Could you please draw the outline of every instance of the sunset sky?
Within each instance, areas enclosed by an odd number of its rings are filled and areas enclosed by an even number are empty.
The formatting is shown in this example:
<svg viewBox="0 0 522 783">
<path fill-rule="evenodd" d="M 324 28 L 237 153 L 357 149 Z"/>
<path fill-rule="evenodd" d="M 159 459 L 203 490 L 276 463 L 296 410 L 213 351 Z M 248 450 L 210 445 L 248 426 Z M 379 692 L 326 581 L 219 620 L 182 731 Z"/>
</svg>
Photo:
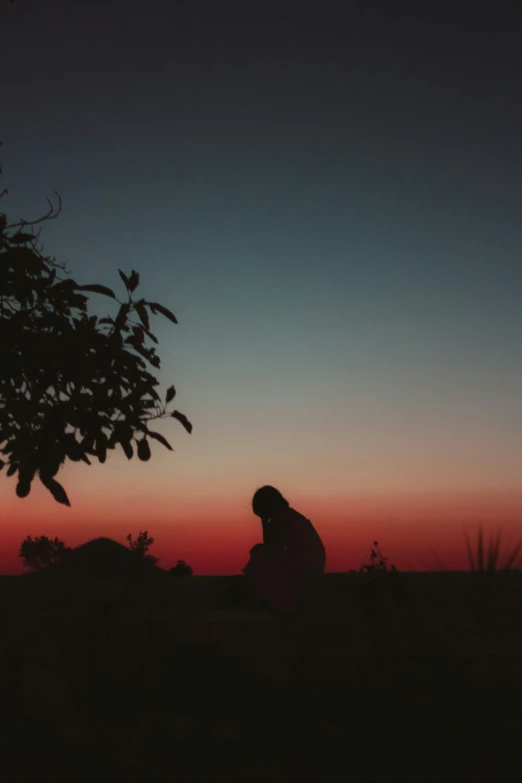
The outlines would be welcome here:
<svg viewBox="0 0 522 783">
<path fill-rule="evenodd" d="M 200 574 L 239 573 L 262 532 L 250 504 L 254 490 L 272 483 L 315 525 L 327 547 L 327 571 L 354 569 L 364 561 L 374 538 L 399 569 L 466 567 L 464 530 L 503 528 L 506 545 L 522 536 L 522 125 L 520 24 L 513 18 L 456 10 L 456 3 L 412 4 L 402 13 L 394 3 L 299 3 L 132 0 L 19 0 L 12 6 L 5 0 L 0 11 L 2 187 L 10 190 L 1 205 L 11 219 L 38 217 L 55 190 L 61 195 L 64 213 L 41 233 L 45 251 L 66 264 L 77 283 L 103 283 L 124 297 L 118 269 L 141 273 L 140 295 L 169 307 L 180 321 L 177 326 L 157 316 L 151 326 L 159 341 L 161 387 L 177 386 L 175 405 L 195 426 L 191 436 L 173 419 L 156 424 L 176 451 L 153 442 L 151 462 L 128 461 L 121 451 L 110 452 L 106 465 L 67 464 L 59 474 L 73 507 L 59 506 L 37 480 L 26 500 L 15 497 L 15 479 L 0 475 L 0 573 L 21 570 L 17 549 L 25 535 L 57 535 L 73 546 L 101 534 L 123 542 L 128 532 L 150 531 L 163 567 L 184 559 Z M 114 314 L 117 304 L 94 295 L 93 313 Z"/>
</svg>

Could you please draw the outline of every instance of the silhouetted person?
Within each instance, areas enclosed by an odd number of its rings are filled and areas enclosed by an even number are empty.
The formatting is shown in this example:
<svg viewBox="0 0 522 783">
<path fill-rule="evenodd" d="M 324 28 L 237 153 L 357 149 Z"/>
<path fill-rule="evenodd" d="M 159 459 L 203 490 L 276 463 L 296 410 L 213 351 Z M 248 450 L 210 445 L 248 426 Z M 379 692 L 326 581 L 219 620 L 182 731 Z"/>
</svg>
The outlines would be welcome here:
<svg viewBox="0 0 522 783">
<path fill-rule="evenodd" d="M 253 497 L 252 505 L 254 513 L 261 518 L 263 531 L 263 544 L 258 544 L 250 550 L 250 560 L 244 571 L 254 595 L 262 606 L 273 611 L 289 614 L 297 609 L 302 588 L 312 578 L 324 573 L 326 556 L 324 546 L 317 532 L 309 520 L 288 505 L 289 503 L 278 490 L 271 486 L 264 486 L 256 491 Z"/>
</svg>

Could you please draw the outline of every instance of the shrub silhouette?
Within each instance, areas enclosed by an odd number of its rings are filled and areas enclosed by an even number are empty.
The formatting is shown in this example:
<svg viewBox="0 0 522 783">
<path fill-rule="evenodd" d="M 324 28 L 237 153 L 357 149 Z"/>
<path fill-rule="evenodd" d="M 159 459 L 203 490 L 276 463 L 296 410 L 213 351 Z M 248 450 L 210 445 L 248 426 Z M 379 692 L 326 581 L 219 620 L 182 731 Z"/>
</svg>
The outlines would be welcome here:
<svg viewBox="0 0 522 783">
<path fill-rule="evenodd" d="M 362 565 L 359 570 L 360 572 L 381 573 L 395 572 L 396 570 L 395 564 L 388 568 L 388 558 L 383 556 L 377 541 L 374 540 L 370 555 L 370 562 Z"/>
<path fill-rule="evenodd" d="M 172 567 L 168 572 L 175 577 L 185 577 L 193 575 L 193 568 L 182 560 L 178 560 L 176 566 Z"/>
<path fill-rule="evenodd" d="M 148 553 L 150 546 L 154 543 L 154 539 L 148 535 L 148 531 L 141 531 L 135 540 L 132 539 L 132 534 L 128 534 L 127 539 L 131 550 L 139 560 L 148 562 L 152 565 L 156 565 L 160 559 Z"/>
<path fill-rule="evenodd" d="M 99 284 L 81 285 L 69 277 L 62 277 L 59 272 L 68 273 L 66 267 L 43 255 L 38 243 L 40 230 L 35 227 L 58 216 L 61 210 L 61 198 L 57 195 L 57 209 L 49 201 L 49 211 L 37 220 L 8 223 L 5 213 L 0 213 L 0 367 L 0 455 L 7 455 L 7 462 L 0 458 L 0 470 L 7 466 L 7 476 L 18 474 L 16 493 L 21 499 L 28 496 L 36 474 L 57 502 L 71 506 L 65 490 L 55 477 L 67 458 L 91 464 L 89 455 L 105 463 L 108 451 L 120 444 L 128 460 L 134 456 L 134 442 L 138 459 L 145 462 L 151 457 L 150 438 L 173 450 L 164 436 L 148 429 L 147 421 L 168 416 L 177 419 L 190 434 L 193 426 L 180 411 L 167 412 L 166 407 L 175 397 L 175 386 L 168 387 L 163 404 L 156 388 L 160 383 L 147 371 L 147 363 L 159 370 L 160 360 L 153 347 L 146 347 L 145 338 L 159 342 L 150 329 L 149 314 L 160 314 L 176 324 L 178 319 L 161 304 L 131 299 L 141 279 L 134 269 L 129 276 L 118 270 L 127 292 L 127 301 L 119 301 L 111 289 Z M 89 315 L 87 293 L 102 294 L 118 302 L 119 309 L 115 318 Z"/>
<path fill-rule="evenodd" d="M 72 550 L 56 537 L 54 540 L 45 536 L 41 536 L 34 539 L 30 536 L 27 536 L 20 546 L 19 555 L 23 560 L 25 566 L 33 570 L 39 570 L 56 564 L 65 560 Z"/>
<path fill-rule="evenodd" d="M 501 531 L 495 536 L 490 536 L 489 543 L 485 544 L 482 527 L 478 527 L 476 551 L 474 556 L 470 540 L 466 532 L 465 536 L 467 553 L 470 570 L 473 574 L 475 594 L 480 612 L 484 610 L 494 595 L 499 585 L 498 577 L 502 574 L 505 578 L 510 571 L 519 569 L 522 565 L 519 554 L 522 548 L 522 541 L 514 546 L 511 551 L 506 553 L 502 563 L 500 550 L 501 538 Z"/>
</svg>

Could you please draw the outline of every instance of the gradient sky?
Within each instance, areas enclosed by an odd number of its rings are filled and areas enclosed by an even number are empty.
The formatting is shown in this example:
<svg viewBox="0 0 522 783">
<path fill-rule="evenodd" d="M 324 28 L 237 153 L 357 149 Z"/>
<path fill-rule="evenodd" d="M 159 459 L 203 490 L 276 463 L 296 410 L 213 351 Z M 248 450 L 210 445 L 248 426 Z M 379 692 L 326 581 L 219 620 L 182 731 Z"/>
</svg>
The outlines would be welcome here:
<svg viewBox="0 0 522 783">
<path fill-rule="evenodd" d="M 124 296 L 117 269 L 140 271 L 142 296 L 170 307 L 180 321 L 177 327 L 159 316 L 152 322 L 162 360 L 159 380 L 177 387 L 176 405 L 195 425 L 191 436 L 173 419 L 155 425 L 170 440 L 174 453 L 153 442 L 151 462 L 144 464 L 112 451 L 105 465 L 68 464 L 60 474 L 73 508 L 60 507 L 36 481 L 27 500 L 15 497 L 15 479 L 2 476 L 0 571 L 18 570 L 17 548 L 25 535 L 57 535 L 73 546 L 101 534 L 124 541 L 127 533 L 147 529 L 156 539 L 154 550 L 166 568 L 185 558 L 197 573 L 239 573 L 260 533 L 259 521 L 251 514 L 250 497 L 260 484 L 273 483 L 314 523 L 327 545 L 328 571 L 360 566 L 375 537 L 398 568 L 459 567 L 465 564 L 463 529 L 502 526 L 507 543 L 522 534 L 522 127 L 520 18 L 487 15 L 467 4 L 405 4 L 175 1 L 5 0 L 0 11 L 2 186 L 10 189 L 3 206 L 11 218 L 40 216 L 55 189 L 63 199 L 63 214 L 42 232 L 45 251 L 67 264 L 78 283 L 103 283 Z M 110 300 L 94 296 L 93 313 L 115 313 Z"/>
</svg>

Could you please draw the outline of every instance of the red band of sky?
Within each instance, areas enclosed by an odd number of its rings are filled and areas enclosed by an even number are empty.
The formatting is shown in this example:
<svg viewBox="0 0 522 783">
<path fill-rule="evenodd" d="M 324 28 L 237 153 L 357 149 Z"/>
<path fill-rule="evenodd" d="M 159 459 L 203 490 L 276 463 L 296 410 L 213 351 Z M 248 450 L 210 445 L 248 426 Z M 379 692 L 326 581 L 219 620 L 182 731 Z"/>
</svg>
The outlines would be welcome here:
<svg viewBox="0 0 522 783">
<path fill-rule="evenodd" d="M 261 539 L 261 524 L 249 509 L 250 498 L 232 498 L 229 502 L 215 497 L 193 499 L 170 497 L 151 505 L 150 499 L 106 502 L 102 497 L 92 497 L 75 487 L 73 507 L 67 508 L 56 504 L 36 482 L 30 497 L 22 500 L 14 496 L 14 485 L 5 483 L 1 525 L 0 573 L 17 573 L 23 570 L 18 551 L 21 541 L 28 535 L 57 536 L 73 547 L 99 536 L 106 536 L 124 543 L 128 533 L 135 535 L 144 529 L 156 539 L 151 551 L 160 558 L 160 565 L 168 569 L 181 559 L 189 563 L 197 574 L 239 574 L 249 558 L 249 549 Z M 474 541 L 480 524 L 486 533 L 502 531 L 502 552 L 522 538 L 522 493 L 426 494 L 367 495 L 326 498 L 300 496 L 291 498 L 291 505 L 313 521 L 325 544 L 327 552 L 327 571 L 339 572 L 358 567 L 367 560 L 372 542 L 378 540 L 384 555 L 401 570 L 456 570 L 468 568 L 464 534 L 466 530 Z"/>
</svg>

